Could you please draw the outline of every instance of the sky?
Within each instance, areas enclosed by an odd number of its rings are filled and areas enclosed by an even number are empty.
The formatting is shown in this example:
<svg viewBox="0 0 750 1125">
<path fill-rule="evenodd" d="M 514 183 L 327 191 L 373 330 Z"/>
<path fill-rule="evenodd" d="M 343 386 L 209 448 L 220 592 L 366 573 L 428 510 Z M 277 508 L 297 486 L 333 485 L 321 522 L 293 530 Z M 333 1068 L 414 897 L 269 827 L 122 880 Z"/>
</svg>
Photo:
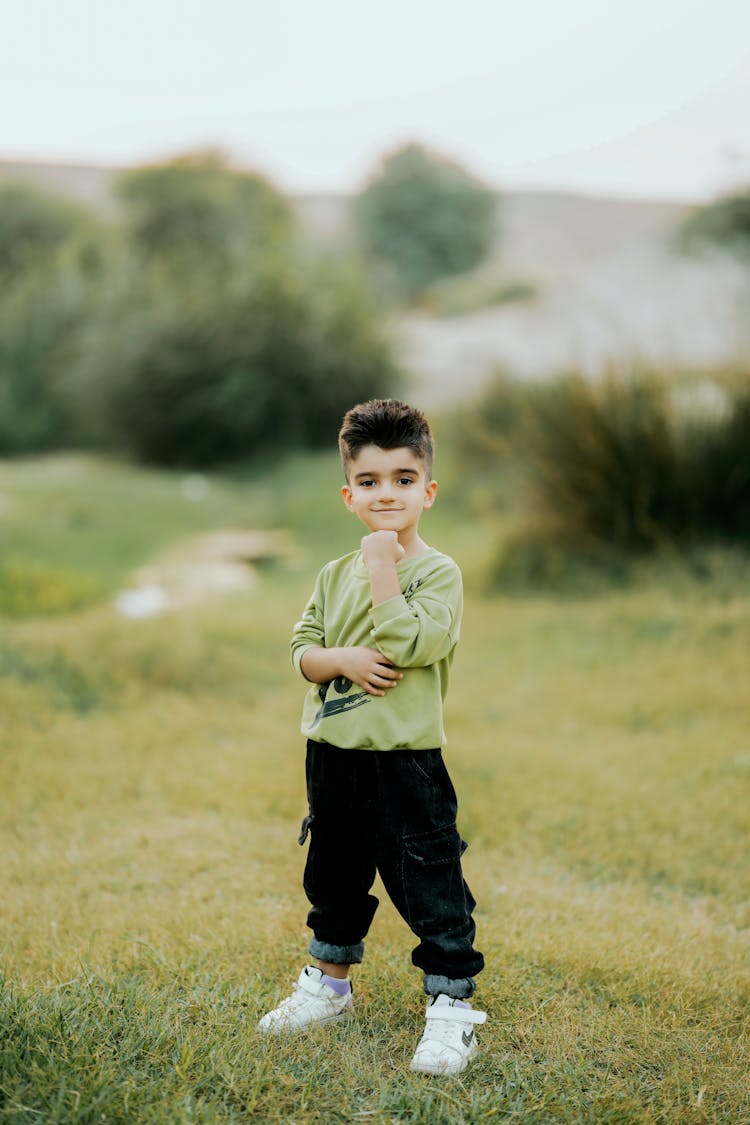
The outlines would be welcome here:
<svg viewBox="0 0 750 1125">
<path fill-rule="evenodd" d="M 49 0 L 4 0 L 0 76 L 0 159 L 124 165 L 154 161 L 198 148 L 219 147 L 239 166 L 262 170 L 286 192 L 357 192 L 385 152 L 413 140 L 454 158 L 497 189 L 540 188 L 655 199 L 702 200 L 750 180 L 750 0 L 350 0 Z"/>
</svg>

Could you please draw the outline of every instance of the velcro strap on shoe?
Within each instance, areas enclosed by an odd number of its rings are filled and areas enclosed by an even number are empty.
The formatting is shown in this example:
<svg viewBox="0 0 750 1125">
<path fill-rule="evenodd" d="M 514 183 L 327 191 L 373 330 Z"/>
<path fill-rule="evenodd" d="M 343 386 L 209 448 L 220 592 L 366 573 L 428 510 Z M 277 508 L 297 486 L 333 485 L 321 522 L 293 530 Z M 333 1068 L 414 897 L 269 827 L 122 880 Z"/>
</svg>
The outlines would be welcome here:
<svg viewBox="0 0 750 1125">
<path fill-rule="evenodd" d="M 306 974 L 303 974 L 298 981 L 298 987 L 312 995 L 320 995 L 322 989 L 325 987 L 321 981 L 316 981 Z"/>
<path fill-rule="evenodd" d="M 442 1005 L 437 1008 L 432 1009 L 428 1009 L 426 1016 L 428 1022 L 432 1019 L 468 1023 L 479 1025 L 485 1023 L 487 1017 L 487 1013 L 483 1011 L 479 1011 L 469 1008 L 460 1008 L 446 1005 Z"/>
</svg>

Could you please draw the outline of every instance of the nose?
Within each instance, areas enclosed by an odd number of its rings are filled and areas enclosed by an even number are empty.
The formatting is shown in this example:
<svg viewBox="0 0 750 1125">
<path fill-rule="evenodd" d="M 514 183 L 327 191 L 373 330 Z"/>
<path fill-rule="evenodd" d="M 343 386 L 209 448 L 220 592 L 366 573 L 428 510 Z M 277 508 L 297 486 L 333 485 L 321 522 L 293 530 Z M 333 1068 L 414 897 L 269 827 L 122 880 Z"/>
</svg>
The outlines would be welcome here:
<svg viewBox="0 0 750 1125">
<path fill-rule="evenodd" d="M 384 502 L 388 503 L 394 500 L 392 483 L 389 481 L 382 481 L 378 491 L 379 493 L 378 498 L 380 502 Z"/>
</svg>

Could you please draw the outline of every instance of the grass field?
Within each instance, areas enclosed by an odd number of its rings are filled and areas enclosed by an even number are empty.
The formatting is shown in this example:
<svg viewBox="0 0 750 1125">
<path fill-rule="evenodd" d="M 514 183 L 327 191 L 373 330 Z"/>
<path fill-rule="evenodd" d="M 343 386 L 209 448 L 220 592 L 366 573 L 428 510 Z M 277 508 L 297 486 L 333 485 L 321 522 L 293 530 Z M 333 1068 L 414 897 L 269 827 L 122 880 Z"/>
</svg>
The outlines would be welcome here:
<svg viewBox="0 0 750 1125">
<path fill-rule="evenodd" d="M 658 568 L 638 586 L 583 599 L 481 597 L 477 580 L 495 532 L 446 499 L 425 519 L 424 536 L 459 559 L 467 575 L 467 612 L 447 712 L 447 759 L 459 792 L 467 877 L 478 900 L 478 943 L 488 959 L 476 999 L 489 1013 L 476 1063 L 459 1079 L 428 1079 L 407 1071 L 424 1015 L 420 975 L 408 962 L 413 938 L 383 897 L 356 980 L 357 1020 L 306 1039 L 267 1042 L 253 1030 L 258 1017 L 288 989 L 304 961 L 307 937 L 297 830 L 305 807 L 298 717 L 303 689 L 288 665 L 287 638 L 322 560 L 356 545 L 360 530 L 336 499 L 338 468 L 330 457 L 290 461 L 244 479 L 213 480 L 199 504 L 184 499 L 179 478 L 76 457 L 0 465 L 2 558 L 16 560 L 5 585 L 37 566 L 40 582 L 16 596 L 11 589 L 0 631 L 0 945 L 4 978 L 0 1003 L 0 1123 L 307 1123 L 670 1123 L 750 1123 L 750 578 L 734 563 L 723 582 L 674 581 Z M 256 590 L 148 621 L 123 620 L 113 612 L 112 595 L 132 569 L 182 535 L 225 526 L 290 528 L 300 550 L 289 563 L 264 568 Z"/>
</svg>

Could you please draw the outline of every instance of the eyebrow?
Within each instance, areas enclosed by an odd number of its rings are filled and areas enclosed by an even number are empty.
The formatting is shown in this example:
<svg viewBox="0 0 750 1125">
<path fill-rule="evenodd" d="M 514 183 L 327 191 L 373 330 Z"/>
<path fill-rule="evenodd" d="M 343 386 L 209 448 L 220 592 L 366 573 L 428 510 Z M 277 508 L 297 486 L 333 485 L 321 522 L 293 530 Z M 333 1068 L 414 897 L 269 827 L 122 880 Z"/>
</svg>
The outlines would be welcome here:
<svg viewBox="0 0 750 1125">
<path fill-rule="evenodd" d="M 407 475 L 415 477 L 419 476 L 419 471 L 412 468 L 397 468 L 392 471 L 392 475 L 400 476 Z M 355 480 L 363 479 L 372 477 L 376 477 L 380 475 L 377 471 L 363 471 L 355 474 Z"/>
</svg>

